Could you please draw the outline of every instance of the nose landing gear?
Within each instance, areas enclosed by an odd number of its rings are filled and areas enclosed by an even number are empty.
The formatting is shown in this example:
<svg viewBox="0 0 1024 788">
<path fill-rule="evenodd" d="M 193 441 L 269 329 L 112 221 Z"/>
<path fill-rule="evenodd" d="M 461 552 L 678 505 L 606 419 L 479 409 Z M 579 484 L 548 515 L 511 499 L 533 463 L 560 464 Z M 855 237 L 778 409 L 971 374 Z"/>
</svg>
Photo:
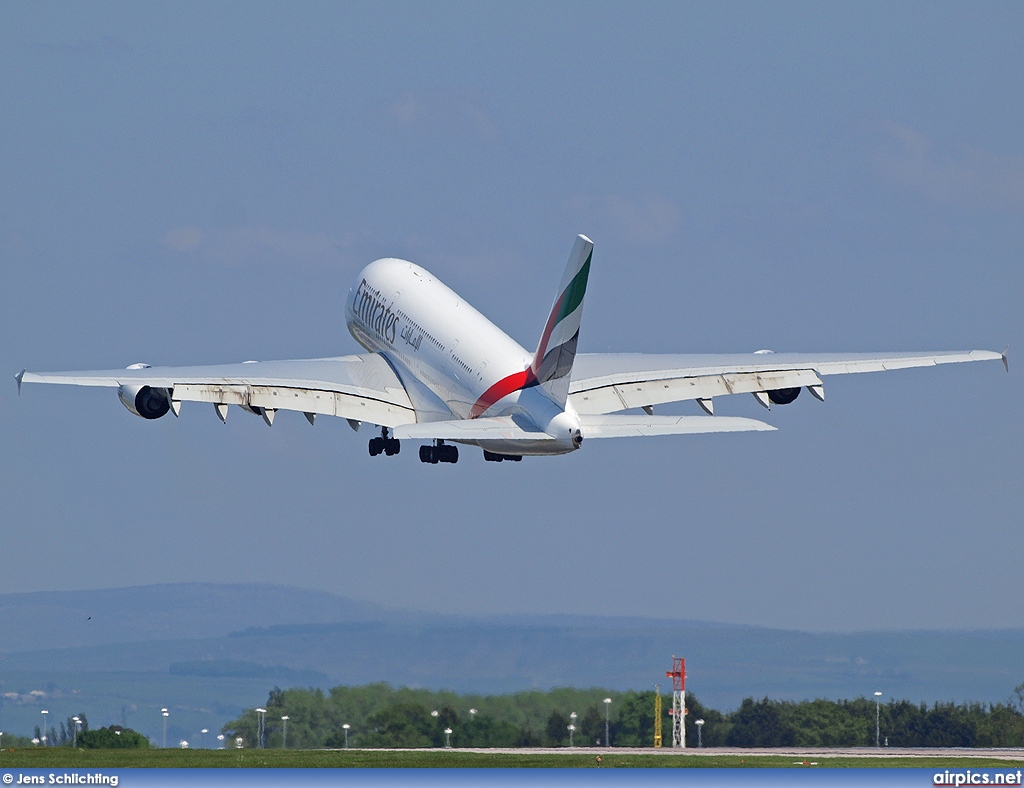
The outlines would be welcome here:
<svg viewBox="0 0 1024 788">
<path fill-rule="evenodd" d="M 424 445 L 419 448 L 419 458 L 422 463 L 436 464 L 440 462 L 456 464 L 458 460 L 458 450 L 456 446 L 450 445 L 446 445 L 443 440 L 438 440 L 435 445 Z"/>
<path fill-rule="evenodd" d="M 382 432 L 381 436 L 370 439 L 368 447 L 370 456 L 376 456 L 383 453 L 387 456 L 392 456 L 400 453 L 400 441 L 389 437 L 387 428 L 382 426 Z"/>
</svg>

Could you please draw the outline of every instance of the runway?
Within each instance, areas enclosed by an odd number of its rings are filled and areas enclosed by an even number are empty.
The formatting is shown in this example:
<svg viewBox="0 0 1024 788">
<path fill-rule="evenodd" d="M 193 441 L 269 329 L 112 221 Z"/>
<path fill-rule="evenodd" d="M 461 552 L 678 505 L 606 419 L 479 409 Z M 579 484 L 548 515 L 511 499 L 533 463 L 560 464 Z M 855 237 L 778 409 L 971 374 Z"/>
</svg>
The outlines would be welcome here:
<svg viewBox="0 0 1024 788">
<path fill-rule="evenodd" d="M 389 749 L 380 751 L 395 752 L 399 751 L 418 752 L 433 751 L 437 752 L 524 755 L 562 755 L 571 754 L 607 757 L 619 757 L 631 755 L 696 756 L 759 756 L 790 757 L 797 761 L 812 761 L 816 759 L 847 758 L 895 759 L 900 758 L 968 758 L 989 759 L 1024 762 L 1024 748 L 931 748 L 865 747 L 745 748 L 716 747 L 677 749 L 667 747 L 659 748 L 607 747 L 539 748 L 439 748 L 431 750 L 417 749 Z"/>
</svg>

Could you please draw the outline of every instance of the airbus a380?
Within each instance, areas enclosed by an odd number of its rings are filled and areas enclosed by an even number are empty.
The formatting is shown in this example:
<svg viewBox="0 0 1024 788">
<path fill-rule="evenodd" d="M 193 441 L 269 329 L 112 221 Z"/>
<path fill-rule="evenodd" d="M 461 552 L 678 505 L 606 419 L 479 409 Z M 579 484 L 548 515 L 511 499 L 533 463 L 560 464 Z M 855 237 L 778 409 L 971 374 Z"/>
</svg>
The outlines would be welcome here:
<svg viewBox="0 0 1024 788">
<path fill-rule="evenodd" d="M 420 441 L 419 460 L 431 464 L 458 462 L 457 444 L 479 446 L 487 461 L 520 460 L 523 456 L 560 455 L 578 450 L 590 439 L 775 429 L 756 419 L 714 416 L 714 399 L 731 394 L 751 393 L 764 407 L 792 403 L 804 387 L 816 399 L 824 401 L 823 376 L 986 360 L 1006 360 L 1006 355 L 986 350 L 879 354 L 805 354 L 760 352 L 740 355 L 576 354 L 593 249 L 592 241 L 580 234 L 575 241 L 559 290 L 533 353 L 527 351 L 428 271 L 410 262 L 388 257 L 365 266 L 348 295 L 345 310 L 348 329 L 367 353 L 333 358 L 184 367 L 154 367 L 139 363 L 122 370 L 76 372 L 18 373 L 17 383 L 42 383 L 116 387 L 121 401 L 130 412 L 147 420 L 180 413 L 182 402 L 211 402 L 221 420 L 226 420 L 229 405 L 237 405 L 272 425 L 278 410 L 301 411 L 312 425 L 317 415 L 344 417 L 355 430 L 363 423 L 379 426 L 381 432 L 369 441 L 370 456 L 399 454 L 402 439 Z M 707 416 L 653 415 L 655 405 L 694 399 Z"/>
</svg>

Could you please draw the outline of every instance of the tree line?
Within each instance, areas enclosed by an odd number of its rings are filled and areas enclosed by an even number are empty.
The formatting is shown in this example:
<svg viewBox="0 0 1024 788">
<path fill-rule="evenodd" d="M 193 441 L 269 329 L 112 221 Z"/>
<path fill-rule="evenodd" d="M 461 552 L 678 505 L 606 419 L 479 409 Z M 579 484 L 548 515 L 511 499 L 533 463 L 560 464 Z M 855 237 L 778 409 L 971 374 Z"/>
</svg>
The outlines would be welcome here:
<svg viewBox="0 0 1024 788">
<path fill-rule="evenodd" d="M 7 734 L 0 737 L 0 747 L 8 748 L 47 747 L 75 747 L 89 749 L 134 748 L 149 748 L 149 741 L 145 736 L 131 729 L 117 725 L 112 725 L 105 728 L 90 729 L 86 713 L 82 712 L 77 715 L 68 718 L 57 726 L 51 726 L 48 731 L 36 724 L 32 738 Z"/>
<path fill-rule="evenodd" d="M 653 747 L 655 692 L 614 692 L 595 688 L 583 690 L 568 688 L 488 696 L 392 687 L 380 682 L 360 687 L 272 690 L 265 707 L 262 742 L 258 740 L 259 718 L 253 708 L 225 726 L 222 732 L 249 747 L 329 748 L 350 747 L 453 747 L 551 747 L 604 745 L 606 718 L 611 746 Z M 746 698 L 735 711 L 723 712 L 704 706 L 693 694 L 687 694 L 685 724 L 687 747 L 698 746 L 697 720 L 703 720 L 699 737 L 707 747 L 874 746 L 877 714 L 879 745 L 897 747 L 1024 747 L 1024 683 L 1015 689 L 1015 697 L 1004 703 L 915 703 L 895 699 L 877 705 L 873 699 L 792 701 Z M 671 746 L 671 695 L 663 696 L 662 727 L 664 746 Z"/>
</svg>

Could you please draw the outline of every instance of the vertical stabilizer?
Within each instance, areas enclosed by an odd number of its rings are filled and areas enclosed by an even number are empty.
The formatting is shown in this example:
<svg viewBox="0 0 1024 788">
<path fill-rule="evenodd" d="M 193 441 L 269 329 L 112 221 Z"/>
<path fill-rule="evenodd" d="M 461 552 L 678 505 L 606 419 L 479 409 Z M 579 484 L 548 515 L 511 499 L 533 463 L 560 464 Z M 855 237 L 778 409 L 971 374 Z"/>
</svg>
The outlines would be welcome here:
<svg viewBox="0 0 1024 788">
<path fill-rule="evenodd" d="M 576 353 L 584 299 L 590 268 L 593 244 L 586 236 L 579 235 L 576 239 L 555 300 L 541 336 L 531 367 L 531 371 L 538 384 L 560 407 L 564 407 L 567 399 L 571 372 Z"/>
</svg>

